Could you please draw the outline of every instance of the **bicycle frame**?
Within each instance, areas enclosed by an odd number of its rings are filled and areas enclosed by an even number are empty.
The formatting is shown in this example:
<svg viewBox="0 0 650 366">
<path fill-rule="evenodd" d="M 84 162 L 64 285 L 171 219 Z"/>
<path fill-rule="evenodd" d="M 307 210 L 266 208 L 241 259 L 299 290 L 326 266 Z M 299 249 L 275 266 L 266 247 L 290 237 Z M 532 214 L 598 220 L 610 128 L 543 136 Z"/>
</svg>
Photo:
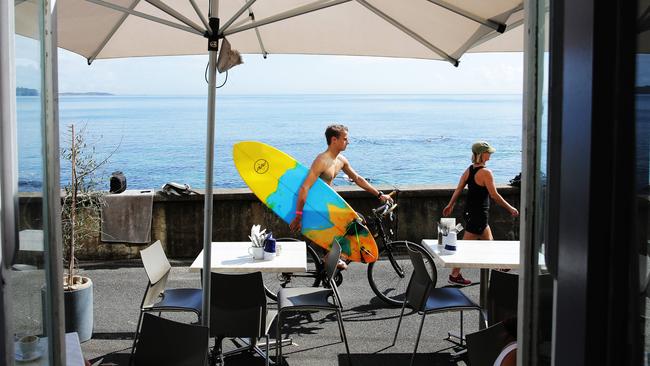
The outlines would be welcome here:
<svg viewBox="0 0 650 366">
<path fill-rule="evenodd" d="M 382 244 L 386 250 L 386 254 L 391 264 L 396 272 L 401 278 L 405 277 L 404 271 L 396 260 L 393 254 L 391 246 L 391 242 L 393 241 L 393 232 L 392 227 L 389 227 L 387 231 L 384 225 L 384 219 L 387 215 L 391 223 L 394 219 L 392 210 L 386 214 L 380 213 L 378 209 L 373 209 L 372 213 L 372 219 L 376 225 L 378 232 L 376 236 L 382 239 Z"/>
</svg>

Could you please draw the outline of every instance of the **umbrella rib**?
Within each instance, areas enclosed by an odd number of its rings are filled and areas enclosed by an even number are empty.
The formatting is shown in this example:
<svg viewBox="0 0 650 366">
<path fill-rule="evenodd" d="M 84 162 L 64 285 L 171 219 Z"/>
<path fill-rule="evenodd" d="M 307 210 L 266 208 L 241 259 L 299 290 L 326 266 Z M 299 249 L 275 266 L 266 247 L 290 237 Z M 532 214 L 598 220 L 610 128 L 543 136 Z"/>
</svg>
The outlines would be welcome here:
<svg viewBox="0 0 650 366">
<path fill-rule="evenodd" d="M 463 53 L 488 41 L 500 35 L 500 33 L 491 32 L 481 37 L 473 43 L 468 45 L 463 49 Z M 514 22 L 506 26 L 506 31 L 510 30 L 523 24 L 524 20 L 523 18 Z M 519 11 L 523 10 L 523 4 L 512 9 L 509 16 Z"/>
<path fill-rule="evenodd" d="M 200 9 L 197 5 L 195 1 L 196 0 L 189 0 L 197 15 L 200 19 L 204 25 L 206 29 L 210 29 L 210 27 L 205 17 L 202 13 Z"/>
<path fill-rule="evenodd" d="M 472 13 L 441 0 L 426 0 L 431 3 L 439 6 L 454 13 L 464 17 L 482 25 L 490 28 L 494 30 L 499 33 L 503 33 L 506 29 L 506 25 L 492 20 L 483 18 L 477 15 Z"/>
<path fill-rule="evenodd" d="M 469 47 L 466 49 L 470 50 L 473 48 L 478 46 L 496 37 L 500 34 L 498 33 L 492 32 L 488 34 L 487 34 L 479 39 Z M 508 25 L 507 30 L 512 29 L 521 25 L 525 22 L 524 21 L 523 19 L 512 23 L 512 24 Z"/>
<path fill-rule="evenodd" d="M 204 32 L 199 32 L 192 28 L 184 25 L 179 24 L 160 18 L 144 13 L 133 10 L 101 0 L 84 0 L 97 5 L 102 6 L 118 11 L 126 13 L 146 19 L 154 22 L 175 28 L 186 31 L 193 34 L 197 35 L 204 36 Z"/>
<path fill-rule="evenodd" d="M 398 21 L 367 2 L 368 1 L 362 0 L 355 0 L 359 3 L 389 23 L 405 33 L 409 36 L 423 45 L 449 62 L 454 66 L 458 66 L 459 61 L 431 43 L 421 36 Z"/>
<path fill-rule="evenodd" d="M 130 13 L 124 13 L 119 21 L 115 24 L 113 28 L 97 48 L 91 55 L 87 60 L 89 66 L 95 59 L 98 55 L 103 49 L 126 19 Z M 136 7 L 140 0 L 135 0 L 128 9 L 132 10 Z"/>
<path fill-rule="evenodd" d="M 171 16 L 190 27 L 202 33 L 207 32 L 209 28 L 205 29 L 180 13 L 167 5 L 160 0 L 145 0 L 145 1 Z"/>
<path fill-rule="evenodd" d="M 242 32 L 250 29 L 259 27 L 305 14 L 349 2 L 353 0 L 337 0 L 335 1 L 327 2 L 319 1 L 312 3 L 287 11 L 271 16 L 256 22 L 231 29 L 223 32 L 224 36 L 230 35 Z"/>
<path fill-rule="evenodd" d="M 256 35 L 260 46 L 260 50 L 262 51 L 263 58 L 266 58 L 268 54 L 263 43 L 260 32 L 258 27 L 256 27 L 255 30 Z M 252 9 L 249 9 L 249 16 L 252 22 L 256 21 L 255 20 L 255 17 L 253 12 Z"/>
<path fill-rule="evenodd" d="M 256 0 L 250 0 L 242 7 L 227 21 L 223 24 L 223 25 L 219 30 L 219 34 L 223 34 L 224 31 L 229 27 L 247 10 L 254 4 Z"/>
</svg>

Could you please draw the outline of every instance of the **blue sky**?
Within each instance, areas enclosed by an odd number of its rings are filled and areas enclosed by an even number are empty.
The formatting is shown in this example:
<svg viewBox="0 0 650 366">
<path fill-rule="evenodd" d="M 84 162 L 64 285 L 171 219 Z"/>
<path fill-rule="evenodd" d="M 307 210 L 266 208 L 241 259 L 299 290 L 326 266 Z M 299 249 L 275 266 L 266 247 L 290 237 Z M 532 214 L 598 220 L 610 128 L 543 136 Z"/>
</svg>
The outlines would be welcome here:
<svg viewBox="0 0 650 366">
<path fill-rule="evenodd" d="M 227 83 L 218 93 L 227 94 L 355 93 L 410 94 L 521 93 L 523 84 L 523 53 L 495 53 L 491 54 L 465 54 L 457 68 L 446 62 L 439 61 L 367 57 L 292 55 L 269 55 L 266 60 L 260 55 L 243 55 L 244 63 L 230 70 Z M 59 50 L 59 91 L 64 92 L 107 92 L 124 95 L 206 95 L 204 73 L 208 56 L 183 56 L 98 60 L 89 66 L 84 58 L 65 50 Z M 16 36 L 17 86 L 37 88 L 38 84 L 38 44 L 33 40 Z M 225 74 L 220 74 L 217 82 L 222 82 Z"/>
<path fill-rule="evenodd" d="M 264 60 L 261 55 L 243 55 L 244 63 L 230 70 L 227 83 L 218 93 L 231 94 L 347 93 L 521 93 L 522 87 L 523 57 L 521 53 L 464 55 L 458 68 L 441 61 L 339 56 L 275 55 L 270 55 Z M 85 58 L 61 49 L 59 53 L 59 88 L 61 92 L 103 91 L 117 94 L 206 95 L 204 73 L 208 56 L 185 56 L 98 60 L 88 67 Z M 225 74 L 220 74 L 217 82 L 222 82 Z"/>
<path fill-rule="evenodd" d="M 414 94 L 484 94 L 488 93 L 511 94 L 521 94 L 523 86 L 523 53 L 518 53 L 464 54 L 458 69 L 443 61 L 341 56 L 272 55 L 265 59 L 260 55 L 243 55 L 244 63 L 230 70 L 227 83 L 217 94 L 273 94 L 326 93 L 343 94 L 347 93 Z M 59 88 L 61 92 L 107 92 L 123 95 L 206 95 L 206 84 L 203 77 L 208 56 L 183 56 L 98 60 L 89 66 L 83 57 L 65 50 L 59 50 Z M 39 88 L 39 45 L 32 39 L 16 36 L 16 66 L 18 87 Z M 637 77 L 637 85 L 650 85 L 650 73 L 641 72 Z M 650 57 L 643 55 L 638 58 L 638 62 L 644 65 L 650 64 Z M 220 74 L 217 82 L 222 82 L 225 74 Z M 649 69 L 643 65 L 640 71 Z"/>
</svg>

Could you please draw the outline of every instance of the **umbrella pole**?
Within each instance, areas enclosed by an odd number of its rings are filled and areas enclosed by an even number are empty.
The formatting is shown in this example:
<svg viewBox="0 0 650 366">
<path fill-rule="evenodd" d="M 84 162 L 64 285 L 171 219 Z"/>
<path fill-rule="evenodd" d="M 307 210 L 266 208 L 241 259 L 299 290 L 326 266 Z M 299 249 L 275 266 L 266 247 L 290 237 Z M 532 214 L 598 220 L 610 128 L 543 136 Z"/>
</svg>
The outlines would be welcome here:
<svg viewBox="0 0 650 366">
<path fill-rule="evenodd" d="M 202 288 L 203 286 L 202 311 L 201 322 L 203 326 L 209 326 L 210 321 L 209 304 L 210 306 L 211 252 L 212 222 L 213 210 L 213 177 L 214 147 L 216 84 L 216 70 L 218 43 L 219 18 L 210 17 L 209 24 L 212 30 L 212 34 L 208 38 L 209 61 L 208 72 L 208 103 L 207 124 L 206 157 L 205 194 L 204 207 L 203 263 Z M 216 14 L 216 11 L 211 13 Z"/>
</svg>

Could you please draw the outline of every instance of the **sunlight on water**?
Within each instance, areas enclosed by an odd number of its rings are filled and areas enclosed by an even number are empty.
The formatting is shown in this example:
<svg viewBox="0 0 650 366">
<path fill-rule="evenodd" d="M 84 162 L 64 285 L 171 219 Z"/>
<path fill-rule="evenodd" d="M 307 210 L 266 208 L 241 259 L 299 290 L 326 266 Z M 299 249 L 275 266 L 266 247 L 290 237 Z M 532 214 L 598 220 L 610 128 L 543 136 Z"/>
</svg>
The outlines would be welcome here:
<svg viewBox="0 0 650 366">
<path fill-rule="evenodd" d="M 521 170 L 521 129 L 522 101 L 520 95 L 276 95 L 272 96 L 219 96 L 217 100 L 216 144 L 214 177 L 216 188 L 245 187 L 232 162 L 232 144 L 244 140 L 260 140 L 283 150 L 308 166 L 314 157 L 326 148 L 324 128 L 335 121 L 349 126 L 351 143 L 345 154 L 356 171 L 373 182 L 401 186 L 412 184 L 456 184 L 459 176 L 470 163 L 470 146 L 477 139 L 487 140 L 498 149 L 488 164 L 493 171 L 497 183 L 506 183 Z M 113 170 L 121 170 L 126 174 L 129 189 L 159 188 L 168 181 L 187 183 L 196 188 L 203 188 L 205 176 L 206 98 L 181 96 L 61 96 L 60 101 L 60 120 L 61 146 L 67 141 L 66 133 L 68 124 L 87 125 L 90 142 L 95 142 L 100 155 L 108 153 L 119 146 L 102 175 L 108 177 Z M 38 129 L 38 114 L 30 112 L 39 101 L 38 97 L 18 97 L 20 150 L 19 155 L 21 190 L 35 190 L 41 183 L 31 178 L 41 176 L 38 145 L 28 143 Z M 62 160 L 61 179 L 65 183 L 70 169 Z M 348 184 L 341 177 L 335 184 Z"/>
</svg>

